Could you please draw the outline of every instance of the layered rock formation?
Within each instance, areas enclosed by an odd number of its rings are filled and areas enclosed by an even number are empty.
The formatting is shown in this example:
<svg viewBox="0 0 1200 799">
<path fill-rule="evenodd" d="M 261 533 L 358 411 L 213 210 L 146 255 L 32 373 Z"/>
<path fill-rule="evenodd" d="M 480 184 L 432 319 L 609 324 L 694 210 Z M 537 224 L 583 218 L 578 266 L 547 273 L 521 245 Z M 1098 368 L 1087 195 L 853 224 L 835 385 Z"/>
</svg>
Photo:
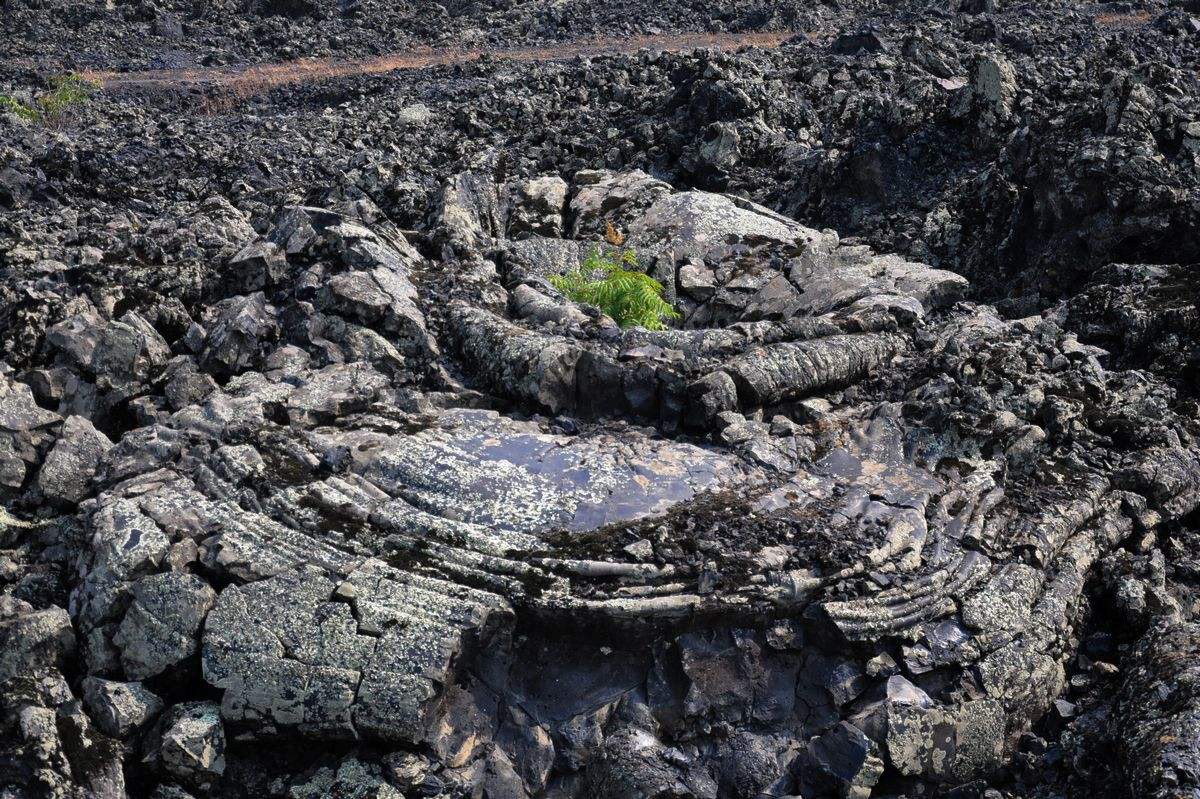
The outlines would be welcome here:
<svg viewBox="0 0 1200 799">
<path fill-rule="evenodd" d="M 199 304 L 110 302 L 60 283 L 40 364 L 2 374 L 3 486 L 17 503 L 69 509 L 38 528 L 5 522 L 31 540 L 75 541 L 69 609 L 4 600 L 0 670 L 12 739 L 5 781 L 64 795 L 225 795 L 708 797 L 910 795 L 996 780 L 1033 726 L 1062 711 L 1097 571 L 1110 576 L 1128 611 L 1170 620 L 1186 612 L 1162 580 L 1122 557 L 1186 522 L 1200 500 L 1196 410 L 1170 383 L 1078 340 L 1075 330 L 1130 331 L 1114 315 L 1138 314 L 1136 283 L 1102 274 L 1081 298 L 1045 314 L 1012 320 L 969 300 L 964 277 L 848 242 L 731 195 L 678 190 L 639 171 L 506 181 L 478 170 L 447 179 L 420 250 L 364 200 L 329 209 L 288 205 L 258 234 L 231 223 L 225 264 L 204 274 Z M 1147 681 L 1171 677 L 1171 632 L 1146 641 L 1117 705 L 1130 790 L 1164 797 L 1187 783 L 1194 736 L 1185 705 L 1146 705 Z M 660 332 L 621 328 L 597 309 L 571 303 L 545 277 L 577 265 L 611 223 L 684 312 L 678 328 Z"/>
</svg>

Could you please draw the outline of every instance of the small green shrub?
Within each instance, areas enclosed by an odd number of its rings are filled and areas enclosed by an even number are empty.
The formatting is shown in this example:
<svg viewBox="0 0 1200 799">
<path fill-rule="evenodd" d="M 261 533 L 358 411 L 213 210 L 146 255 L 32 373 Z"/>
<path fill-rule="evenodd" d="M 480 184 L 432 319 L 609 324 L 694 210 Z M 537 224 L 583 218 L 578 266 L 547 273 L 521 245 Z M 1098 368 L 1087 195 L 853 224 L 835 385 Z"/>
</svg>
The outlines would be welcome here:
<svg viewBox="0 0 1200 799">
<path fill-rule="evenodd" d="M 37 100 L 42 121 L 52 123 L 60 122 L 71 110 L 86 103 L 97 88 L 96 84 L 79 75 L 72 74 L 58 77 L 54 79 L 51 91 L 39 96 Z"/>
<path fill-rule="evenodd" d="M 39 116 L 37 110 L 15 98 L 10 95 L 4 94 L 0 94 L 0 112 L 5 113 L 12 113 L 21 118 L 27 121 L 33 122 L 38 120 Z"/>
<path fill-rule="evenodd" d="M 72 110 L 83 105 L 97 88 L 96 84 L 79 75 L 70 74 L 53 78 L 51 90 L 41 94 L 30 104 L 25 103 L 10 95 L 0 93 L 0 112 L 10 112 L 27 121 L 43 124 L 54 125 L 61 123 Z"/>
<path fill-rule="evenodd" d="M 570 300 L 594 305 L 610 316 L 622 327 L 640 326 L 648 330 L 661 330 L 665 328 L 664 321 L 679 318 L 679 314 L 663 297 L 664 288 L 658 281 L 643 273 L 626 268 L 638 265 L 634 250 L 624 250 L 617 256 L 603 254 L 598 245 L 580 267 L 560 276 L 549 276 L 550 282 Z"/>
</svg>

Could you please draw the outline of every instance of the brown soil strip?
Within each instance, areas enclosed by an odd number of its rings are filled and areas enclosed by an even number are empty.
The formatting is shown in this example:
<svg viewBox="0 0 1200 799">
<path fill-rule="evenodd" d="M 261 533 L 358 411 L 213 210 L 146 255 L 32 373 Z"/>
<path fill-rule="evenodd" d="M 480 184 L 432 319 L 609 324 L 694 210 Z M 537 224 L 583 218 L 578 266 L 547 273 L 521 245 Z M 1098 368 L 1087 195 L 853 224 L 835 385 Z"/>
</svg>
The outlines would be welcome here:
<svg viewBox="0 0 1200 799">
<path fill-rule="evenodd" d="M 1147 23 L 1151 16 L 1149 11 L 1137 11 L 1126 13 L 1100 13 L 1093 18 L 1097 26 L 1107 28 L 1130 28 L 1139 27 Z"/>
<path fill-rule="evenodd" d="M 610 38 L 548 45 L 503 49 L 428 48 L 359 60 L 311 59 L 246 67 L 177 69 L 136 72 L 91 72 L 84 75 L 108 89 L 125 88 L 222 87 L 244 95 L 284 86 L 338 77 L 376 74 L 435 66 L 468 63 L 484 56 L 521 62 L 551 61 L 635 52 L 646 48 L 667 53 L 703 49 L 731 50 L 746 47 L 776 47 L 794 34 L 777 32 L 751 32 L 718 34 L 698 33 Z"/>
</svg>

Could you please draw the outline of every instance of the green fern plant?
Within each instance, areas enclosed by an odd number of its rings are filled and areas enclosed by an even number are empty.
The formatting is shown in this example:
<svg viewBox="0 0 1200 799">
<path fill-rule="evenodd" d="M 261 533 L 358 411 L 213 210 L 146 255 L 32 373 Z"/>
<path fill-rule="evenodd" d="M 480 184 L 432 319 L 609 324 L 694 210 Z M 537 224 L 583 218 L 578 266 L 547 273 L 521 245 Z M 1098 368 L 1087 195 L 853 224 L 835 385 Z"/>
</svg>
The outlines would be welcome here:
<svg viewBox="0 0 1200 799">
<path fill-rule="evenodd" d="M 678 319 L 680 315 L 663 297 L 664 288 L 661 283 L 642 272 L 627 268 L 637 266 L 637 258 L 633 250 L 624 250 L 616 257 L 603 254 L 597 245 L 580 267 L 565 274 L 549 276 L 549 281 L 566 297 L 574 301 L 594 305 L 610 316 L 622 327 L 640 326 L 648 330 L 665 330 L 665 320 Z"/>
</svg>

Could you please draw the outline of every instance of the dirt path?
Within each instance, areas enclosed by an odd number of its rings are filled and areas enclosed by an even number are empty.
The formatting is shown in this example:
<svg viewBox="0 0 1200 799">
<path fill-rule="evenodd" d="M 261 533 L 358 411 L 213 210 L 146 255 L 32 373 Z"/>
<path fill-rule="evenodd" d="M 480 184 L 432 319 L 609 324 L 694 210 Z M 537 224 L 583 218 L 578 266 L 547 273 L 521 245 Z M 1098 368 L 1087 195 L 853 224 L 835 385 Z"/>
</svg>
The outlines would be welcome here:
<svg viewBox="0 0 1200 799">
<path fill-rule="evenodd" d="M 550 61 L 634 52 L 645 49 L 667 52 L 678 52 L 701 49 L 733 50 L 745 47 L 776 47 L 795 34 L 784 32 L 752 32 L 748 33 L 694 33 L 597 39 L 539 46 L 497 49 L 428 48 L 359 60 L 309 59 L 257 66 L 160 70 L 137 72 L 90 72 L 85 75 L 108 89 L 210 87 L 224 88 L 239 94 L 254 93 L 282 86 L 344 76 L 380 74 L 392 71 L 471 62 L 485 56 L 522 62 Z"/>
</svg>

